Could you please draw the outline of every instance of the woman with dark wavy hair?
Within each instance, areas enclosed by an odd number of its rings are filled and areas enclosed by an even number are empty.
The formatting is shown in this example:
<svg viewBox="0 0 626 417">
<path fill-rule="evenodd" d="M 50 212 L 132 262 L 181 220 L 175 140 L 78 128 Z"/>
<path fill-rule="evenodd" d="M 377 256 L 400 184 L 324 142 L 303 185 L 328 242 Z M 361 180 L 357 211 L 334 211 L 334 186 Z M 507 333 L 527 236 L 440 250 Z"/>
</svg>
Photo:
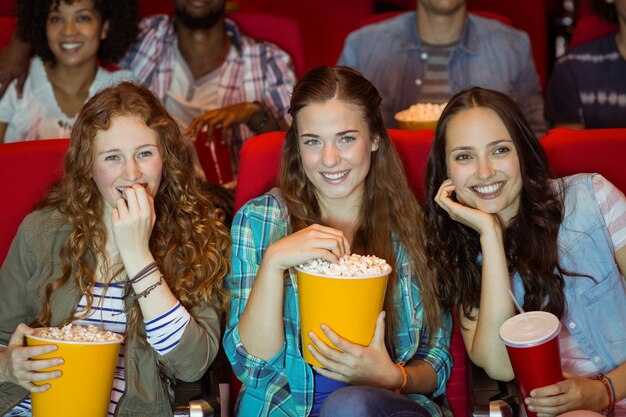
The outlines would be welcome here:
<svg viewBox="0 0 626 417">
<path fill-rule="evenodd" d="M 575 409 L 599 410 L 615 408 L 619 415 L 626 415 L 626 346 L 623 336 L 626 319 L 626 283 L 622 274 L 626 269 L 626 201 L 623 194 L 599 174 L 581 174 L 559 179 L 554 178 L 539 140 L 534 136 L 521 112 L 508 96 L 492 90 L 473 88 L 454 95 L 439 120 L 428 164 L 427 179 L 428 198 L 425 209 L 428 254 L 431 264 L 436 271 L 445 308 L 456 307 L 469 357 L 494 379 L 512 380 L 513 373 L 505 348 L 499 337 L 500 325 L 516 313 L 509 289 L 525 310 L 546 310 L 560 318 L 562 325 L 559 337 L 563 370 L 568 373 L 562 382 L 534 390 L 526 401 L 529 409 L 545 416 L 554 415 Z M 605 390 L 604 382 L 613 386 L 614 390 Z M 601 380 L 588 379 L 599 375 Z"/>
<path fill-rule="evenodd" d="M 435 283 L 425 257 L 421 209 L 409 188 L 401 162 L 383 125 L 380 109 L 381 98 L 374 86 L 358 72 L 346 67 L 319 67 L 304 75 L 295 87 L 291 102 L 293 122 L 284 140 L 278 188 L 247 203 L 236 215 L 231 231 L 233 239 L 232 274 L 226 281 L 231 294 L 230 316 L 224 339 L 225 349 L 235 372 L 244 385 L 237 403 L 238 415 L 359 416 L 389 416 L 393 415 L 440 416 L 445 408 L 444 392 L 451 365 L 448 349 L 451 320 L 439 307 Z M 378 318 L 374 338 L 368 347 L 353 344 L 328 328 L 312 329 L 314 345 L 301 346 L 295 266 L 318 257 L 333 261 L 350 252 L 384 258 L 393 268 L 386 293 L 383 312 Z M 308 349 L 324 367 L 312 367 L 303 360 L 302 349 Z M 333 349 L 318 337 L 322 332 L 343 351 Z"/>
<path fill-rule="evenodd" d="M 123 83 L 99 92 L 86 103 L 77 120 L 66 157 L 63 178 L 51 191 L 41 208 L 28 215 L 22 224 L 0 271 L 0 340 L 7 346 L 0 354 L 1 405 L 17 405 L 14 416 L 29 409 L 27 393 L 46 391 L 51 384 L 39 382 L 59 377 L 59 371 L 40 371 L 61 362 L 59 358 L 44 360 L 28 360 L 32 356 L 56 350 L 49 347 L 23 347 L 24 335 L 33 333 L 31 326 L 62 326 L 68 324 L 92 324 L 124 335 L 125 339 L 115 376 L 109 412 L 121 416 L 147 415 L 171 416 L 171 385 L 175 379 L 195 381 L 203 375 L 218 351 L 220 329 L 219 318 L 226 299 L 222 281 L 229 269 L 230 240 L 221 214 L 205 197 L 193 167 L 193 151 L 159 101 L 147 88 L 130 83 Z"/>
<path fill-rule="evenodd" d="M 31 61 L 30 70 L 23 89 L 22 97 L 18 97 L 14 82 L 0 101 L 0 143 L 5 142 L 69 137 L 76 116 L 87 99 L 99 90 L 122 80 L 132 79 L 132 74 L 128 71 L 105 66 L 116 63 L 122 57 L 135 39 L 138 31 L 138 6 L 136 0 L 17 0 L 18 23 L 17 28 L 20 38 L 30 43 L 36 56 Z"/>
</svg>

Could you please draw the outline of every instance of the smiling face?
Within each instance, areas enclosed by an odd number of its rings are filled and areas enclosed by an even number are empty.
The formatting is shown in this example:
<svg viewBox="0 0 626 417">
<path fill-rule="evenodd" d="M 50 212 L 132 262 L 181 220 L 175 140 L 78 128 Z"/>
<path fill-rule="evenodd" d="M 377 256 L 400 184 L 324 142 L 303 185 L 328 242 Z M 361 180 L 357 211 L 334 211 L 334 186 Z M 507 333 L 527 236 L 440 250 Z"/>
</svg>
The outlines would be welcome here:
<svg viewBox="0 0 626 417">
<path fill-rule="evenodd" d="M 60 0 L 58 8 L 50 10 L 46 25 L 46 33 L 49 47 L 54 56 L 58 65 L 75 66 L 87 63 L 95 64 L 101 40 L 105 39 L 108 28 L 108 22 L 102 23 L 100 14 L 94 7 L 93 0 L 82 0 L 74 1 L 71 5 Z"/>
<path fill-rule="evenodd" d="M 489 108 L 476 107 L 462 111 L 450 119 L 446 131 L 446 160 L 449 177 L 455 186 L 456 195 L 459 202 L 487 213 L 497 214 L 506 225 L 517 214 L 522 186 L 522 179 L 518 155 L 511 136 L 497 113 Z"/>
<path fill-rule="evenodd" d="M 163 167 L 163 154 L 159 142 L 158 133 L 147 127 L 143 122 L 136 118 L 128 116 L 119 116 L 111 121 L 110 129 L 103 131 L 98 131 L 94 139 L 93 154 L 93 178 L 101 194 L 108 205 L 115 208 L 119 199 L 124 197 L 123 192 L 124 188 L 137 184 L 144 186 L 152 197 L 155 197 L 160 185 Z"/>
<path fill-rule="evenodd" d="M 297 117 L 299 149 L 304 171 L 315 188 L 322 207 L 326 207 L 343 203 L 350 207 L 359 206 L 364 191 L 365 179 L 369 171 L 371 162 L 371 152 L 377 149 L 377 141 L 370 137 L 369 127 L 364 119 L 361 109 L 356 105 L 334 99 L 326 102 L 308 104 L 298 112 Z"/>
</svg>

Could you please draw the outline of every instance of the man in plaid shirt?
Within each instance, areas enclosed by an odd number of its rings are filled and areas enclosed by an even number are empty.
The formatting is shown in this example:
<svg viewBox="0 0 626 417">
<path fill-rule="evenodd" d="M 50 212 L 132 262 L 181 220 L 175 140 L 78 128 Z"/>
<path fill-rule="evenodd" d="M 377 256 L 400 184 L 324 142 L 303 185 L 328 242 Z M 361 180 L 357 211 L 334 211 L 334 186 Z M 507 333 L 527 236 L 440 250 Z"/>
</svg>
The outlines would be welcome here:
<svg viewBox="0 0 626 417">
<path fill-rule="evenodd" d="M 231 163 L 235 175 L 238 167 L 238 154 L 244 140 L 256 134 L 274 130 L 285 130 L 290 122 L 288 114 L 290 94 L 295 82 L 293 65 L 288 54 L 272 44 L 254 40 L 241 34 L 235 23 L 225 17 L 225 0 L 217 0 L 201 2 L 189 0 L 174 0 L 175 17 L 160 15 L 144 18 L 141 23 L 139 39 L 121 62 L 121 66 L 131 69 L 138 80 L 149 86 L 165 103 L 168 110 L 178 121 L 182 127 L 189 127 L 184 131 L 194 137 L 205 128 L 208 138 L 215 126 L 221 126 L 225 137 L 230 145 Z"/>
</svg>

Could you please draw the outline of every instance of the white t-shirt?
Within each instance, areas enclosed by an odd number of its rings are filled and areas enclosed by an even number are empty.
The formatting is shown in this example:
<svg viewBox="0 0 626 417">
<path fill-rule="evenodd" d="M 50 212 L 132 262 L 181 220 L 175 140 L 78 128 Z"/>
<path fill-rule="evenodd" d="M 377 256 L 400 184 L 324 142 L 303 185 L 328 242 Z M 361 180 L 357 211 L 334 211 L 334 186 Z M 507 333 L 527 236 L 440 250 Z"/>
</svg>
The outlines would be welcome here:
<svg viewBox="0 0 626 417">
<path fill-rule="evenodd" d="M 69 117 L 61 109 L 56 100 L 52 86 L 47 77 L 43 62 L 39 57 L 34 57 L 31 61 L 30 72 L 24 86 L 22 99 L 18 99 L 14 81 L 9 87 L 5 95 L 0 101 L 0 122 L 9 123 L 5 132 L 5 143 L 30 140 L 64 138 L 68 138 L 76 117 Z M 99 67 L 94 80 L 89 90 L 89 97 L 93 96 L 98 90 L 124 80 L 133 80 L 132 72 L 125 70 L 120 70 L 111 72 Z"/>
</svg>

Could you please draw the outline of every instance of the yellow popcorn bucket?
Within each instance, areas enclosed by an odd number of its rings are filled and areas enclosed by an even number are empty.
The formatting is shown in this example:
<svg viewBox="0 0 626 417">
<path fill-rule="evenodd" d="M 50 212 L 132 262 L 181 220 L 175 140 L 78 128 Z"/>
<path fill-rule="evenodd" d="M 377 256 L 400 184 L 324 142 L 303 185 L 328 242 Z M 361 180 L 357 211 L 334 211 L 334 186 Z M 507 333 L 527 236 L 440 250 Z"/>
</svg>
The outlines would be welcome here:
<svg viewBox="0 0 626 417">
<path fill-rule="evenodd" d="M 383 307 L 387 282 L 390 271 L 383 274 L 352 277 L 315 274 L 296 267 L 301 326 L 302 348 L 304 360 L 311 365 L 322 366 L 313 356 L 307 348 L 309 344 L 313 345 L 308 333 L 312 331 L 331 347 L 336 347 L 323 333 L 320 326 L 323 323 L 329 326 L 335 333 L 351 342 L 365 346 L 369 345 L 373 337 L 377 318 Z"/>
<path fill-rule="evenodd" d="M 52 387 L 43 393 L 31 393 L 32 411 L 34 417 L 106 417 L 108 412 L 114 374 L 121 344 L 124 339 L 120 336 L 118 341 L 85 342 L 81 341 L 65 341 L 40 337 L 32 335 L 26 335 L 27 346 L 55 344 L 58 348 L 55 352 L 36 356 L 31 359 L 64 358 L 64 364 L 46 369 L 44 371 L 57 370 L 62 371 L 62 377 L 37 383 L 41 385 L 48 382 Z"/>
</svg>

